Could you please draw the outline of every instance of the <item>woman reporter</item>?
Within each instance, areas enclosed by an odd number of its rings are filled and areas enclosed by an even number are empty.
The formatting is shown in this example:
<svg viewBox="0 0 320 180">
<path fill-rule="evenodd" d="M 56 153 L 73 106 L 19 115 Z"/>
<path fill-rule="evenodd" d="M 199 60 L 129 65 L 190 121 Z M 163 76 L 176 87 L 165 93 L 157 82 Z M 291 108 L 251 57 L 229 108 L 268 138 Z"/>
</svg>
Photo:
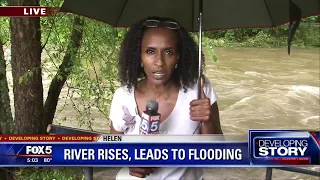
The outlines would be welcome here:
<svg viewBox="0 0 320 180">
<path fill-rule="evenodd" d="M 149 100 L 155 100 L 159 103 L 159 107 L 158 111 L 161 115 L 160 133 L 185 135 L 200 134 L 222 134 L 219 117 L 219 113 L 216 94 L 209 80 L 203 76 L 201 96 L 198 100 L 197 80 L 198 76 L 198 52 L 197 45 L 193 39 L 185 29 L 173 19 L 156 17 L 149 17 L 138 22 L 132 26 L 125 37 L 121 48 L 119 62 L 119 74 L 121 85 L 116 91 L 113 98 L 110 110 L 111 130 L 111 134 L 124 134 L 128 135 L 139 134 L 139 127 L 142 113 L 145 109 L 146 105 Z M 167 168 L 129 168 L 129 174 L 136 177 L 151 179 L 202 179 L 203 173 L 202 168 L 189 168 L 169 167 Z M 197 129 L 199 122 L 202 122 L 201 127 Z"/>
</svg>

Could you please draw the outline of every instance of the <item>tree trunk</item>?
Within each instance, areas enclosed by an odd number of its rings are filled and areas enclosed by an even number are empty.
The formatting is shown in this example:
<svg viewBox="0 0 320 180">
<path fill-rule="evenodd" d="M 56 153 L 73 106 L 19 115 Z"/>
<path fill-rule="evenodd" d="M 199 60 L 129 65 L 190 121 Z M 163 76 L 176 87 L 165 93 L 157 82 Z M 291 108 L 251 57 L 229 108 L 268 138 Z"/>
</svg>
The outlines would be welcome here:
<svg viewBox="0 0 320 180">
<path fill-rule="evenodd" d="M 41 42 L 40 19 L 39 17 L 33 17 L 29 18 L 23 17 L 20 18 L 14 17 L 10 18 L 11 40 L 11 59 L 13 79 L 14 104 L 15 110 L 15 121 L 18 134 L 41 134 L 45 133 L 46 127 L 45 123 L 43 121 L 43 91 L 41 71 Z M 39 6 L 39 0 L 9 0 L 9 6 Z"/>
<path fill-rule="evenodd" d="M 74 19 L 72 33 L 67 47 L 67 51 L 59 68 L 56 75 L 55 76 L 52 80 L 50 85 L 47 98 L 44 107 L 44 121 L 45 121 L 47 125 L 52 123 L 55 114 L 58 101 L 61 90 L 71 72 L 72 68 L 74 64 L 74 61 L 76 61 L 76 56 L 80 48 L 83 33 L 84 19 L 79 17 L 80 16 L 75 16 Z"/>
<path fill-rule="evenodd" d="M 1 180 L 14 180 L 14 168 L 1 168 L 0 166 L 0 174 Z M 1 126 L 0 129 L 0 135 L 3 134 L 1 130 Z"/>
<path fill-rule="evenodd" d="M 3 44 L 2 39 L 0 39 L 0 132 L 2 132 L 4 134 L 9 134 L 13 132 L 14 123 L 13 120 L 10 104 L 9 90 L 8 87 L 6 72 L 6 61 L 4 57 Z"/>
</svg>

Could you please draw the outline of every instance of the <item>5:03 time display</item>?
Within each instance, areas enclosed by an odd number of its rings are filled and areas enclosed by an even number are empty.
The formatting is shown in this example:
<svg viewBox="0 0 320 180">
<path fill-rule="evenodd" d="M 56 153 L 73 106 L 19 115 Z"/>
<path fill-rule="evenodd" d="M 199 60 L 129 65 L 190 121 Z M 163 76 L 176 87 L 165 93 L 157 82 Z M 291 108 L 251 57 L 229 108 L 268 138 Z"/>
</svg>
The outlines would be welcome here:
<svg viewBox="0 0 320 180">
<path fill-rule="evenodd" d="M 27 162 L 30 163 L 37 163 L 38 162 L 38 158 L 27 158 Z"/>
</svg>

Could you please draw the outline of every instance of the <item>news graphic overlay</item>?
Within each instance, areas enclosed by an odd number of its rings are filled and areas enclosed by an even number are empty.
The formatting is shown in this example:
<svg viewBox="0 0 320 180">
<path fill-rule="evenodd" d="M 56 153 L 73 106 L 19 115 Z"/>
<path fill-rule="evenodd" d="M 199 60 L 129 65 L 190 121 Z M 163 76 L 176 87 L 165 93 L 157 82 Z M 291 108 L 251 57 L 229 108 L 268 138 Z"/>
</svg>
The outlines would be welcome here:
<svg viewBox="0 0 320 180">
<path fill-rule="evenodd" d="M 0 166 L 6 167 L 15 166 L 13 167 L 26 166 L 51 165 L 53 158 L 54 151 L 56 142 L 60 142 L 60 143 L 73 141 L 74 142 L 89 142 L 96 141 L 97 137 L 93 136 L 66 136 L 44 135 L 46 136 L 40 135 L 4 135 L 0 137 Z"/>
<path fill-rule="evenodd" d="M 160 123 L 160 119 L 161 115 L 158 112 L 158 103 L 159 102 L 151 100 L 153 101 L 149 101 L 146 106 L 146 111 L 143 112 L 140 126 L 140 134 L 159 134 Z"/>
<path fill-rule="evenodd" d="M 53 16 L 55 15 L 59 12 L 59 8 L 53 7 L 34 6 L 1 6 L 0 9 L 0 17 L 38 17 Z"/>
<path fill-rule="evenodd" d="M 0 136 L 0 167 L 23 167 L 48 166 L 55 167 L 64 166 L 82 167 L 80 166 L 95 167 L 121 167 L 125 166 L 136 167 L 178 167 L 240 167 L 249 165 L 248 146 L 248 142 L 226 142 L 223 140 L 217 141 L 217 137 L 213 136 L 187 136 L 159 135 L 155 136 L 135 135 L 126 136 L 112 135 L 52 135 L 46 136 L 16 135 L 12 136 L 8 135 Z"/>
<path fill-rule="evenodd" d="M 304 131 L 296 130 L 249 130 L 249 140 L 250 162 L 253 165 L 264 165 L 268 166 L 272 165 L 279 166 L 284 166 L 311 165 L 320 165 L 320 147 L 319 132 Z"/>
</svg>

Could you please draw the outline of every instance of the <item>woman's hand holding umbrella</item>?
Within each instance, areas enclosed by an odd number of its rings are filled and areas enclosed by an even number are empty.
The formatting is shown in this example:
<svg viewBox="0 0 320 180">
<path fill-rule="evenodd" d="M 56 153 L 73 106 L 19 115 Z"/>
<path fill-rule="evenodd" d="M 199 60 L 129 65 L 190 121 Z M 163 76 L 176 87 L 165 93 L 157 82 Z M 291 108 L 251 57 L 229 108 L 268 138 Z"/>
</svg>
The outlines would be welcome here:
<svg viewBox="0 0 320 180">
<path fill-rule="evenodd" d="M 204 81 L 202 77 L 201 79 L 201 85 L 199 91 L 201 92 L 200 94 L 200 98 L 192 101 L 190 103 L 190 119 L 194 121 L 198 121 L 199 125 L 193 133 L 194 135 L 200 126 L 200 134 L 222 134 L 221 125 L 220 126 L 219 115 L 219 110 L 216 102 L 211 105 L 211 102 L 209 98 L 205 95 L 204 88 Z"/>
<path fill-rule="evenodd" d="M 206 97 L 205 93 L 204 92 L 204 81 L 202 77 L 201 79 L 201 95 L 199 99 L 194 100 L 190 102 L 190 119 L 194 121 L 197 121 L 205 123 L 210 121 L 211 114 L 210 105 L 210 99 Z"/>
</svg>

